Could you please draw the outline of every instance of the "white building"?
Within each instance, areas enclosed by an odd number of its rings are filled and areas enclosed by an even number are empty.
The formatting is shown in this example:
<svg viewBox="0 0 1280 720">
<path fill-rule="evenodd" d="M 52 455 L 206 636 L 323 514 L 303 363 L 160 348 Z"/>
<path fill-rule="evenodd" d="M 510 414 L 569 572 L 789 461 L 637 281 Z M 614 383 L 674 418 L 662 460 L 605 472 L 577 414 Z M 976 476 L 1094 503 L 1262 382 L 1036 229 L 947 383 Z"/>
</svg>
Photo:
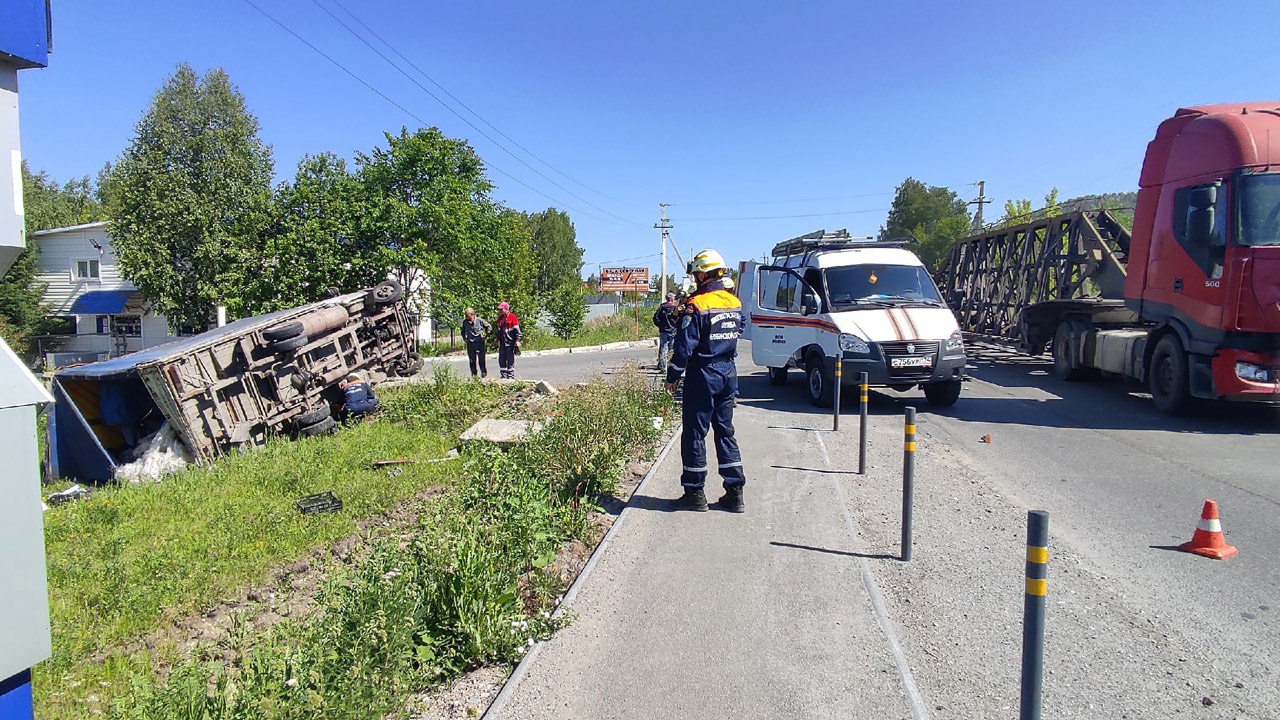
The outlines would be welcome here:
<svg viewBox="0 0 1280 720">
<path fill-rule="evenodd" d="M 154 314 L 133 284 L 121 276 L 106 221 L 33 232 L 28 239 L 39 251 L 39 280 L 46 285 L 43 298 L 52 315 L 65 319 L 64 330 L 66 337 L 47 344 L 62 353 L 85 353 L 85 360 L 93 360 L 92 354 L 120 355 L 164 343 L 174 338 L 164 317 Z M 183 328 L 192 332 L 203 332 L 202 328 Z"/>
</svg>

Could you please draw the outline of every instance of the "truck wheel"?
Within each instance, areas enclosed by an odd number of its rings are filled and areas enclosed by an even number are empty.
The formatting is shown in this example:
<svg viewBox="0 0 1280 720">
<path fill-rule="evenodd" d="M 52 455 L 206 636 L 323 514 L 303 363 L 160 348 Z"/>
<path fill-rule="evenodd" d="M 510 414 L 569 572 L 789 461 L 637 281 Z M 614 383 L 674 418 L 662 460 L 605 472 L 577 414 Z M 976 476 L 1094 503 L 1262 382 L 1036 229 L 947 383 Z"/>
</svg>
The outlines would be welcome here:
<svg viewBox="0 0 1280 720">
<path fill-rule="evenodd" d="M 302 335 L 304 331 L 303 323 L 295 321 L 263 330 L 262 335 L 265 340 L 271 342 L 279 341 L 288 339 Z"/>
<path fill-rule="evenodd" d="M 403 298 L 404 293 L 404 289 L 402 285 L 395 281 L 389 280 L 381 283 L 373 288 L 371 292 L 372 297 L 375 303 L 379 305 L 392 303 L 398 301 Z"/>
<path fill-rule="evenodd" d="M 332 431 L 336 427 L 336 423 L 332 417 L 326 417 L 317 423 L 305 426 L 300 428 L 299 433 L 301 436 L 308 437 L 318 435 Z"/>
<path fill-rule="evenodd" d="M 950 407 L 958 401 L 962 388 L 962 382 L 957 380 L 925 384 L 923 388 L 926 399 L 931 405 L 939 407 Z"/>
<path fill-rule="evenodd" d="M 1173 415 L 1179 414 L 1187 409 L 1191 401 L 1187 358 L 1178 338 L 1173 335 L 1165 335 L 1158 342 L 1153 352 L 1151 363 L 1148 373 L 1149 386 L 1155 407 L 1162 412 Z"/>
<path fill-rule="evenodd" d="M 331 417 L 330 409 L 326 406 L 323 406 L 307 410 L 297 416 L 296 421 L 298 427 L 301 428 L 319 423 L 325 419 Z"/>
<path fill-rule="evenodd" d="M 1055 333 L 1052 348 L 1054 376 L 1061 380 L 1070 381 L 1081 379 L 1085 374 L 1082 368 L 1078 367 L 1075 362 L 1071 350 L 1071 325 L 1067 321 L 1059 324 Z"/>
<path fill-rule="evenodd" d="M 769 367 L 768 370 L 769 381 L 772 386 L 783 386 L 786 384 L 788 376 L 788 368 L 784 366 L 785 367 L 777 368 Z"/>
<path fill-rule="evenodd" d="M 282 354 L 296 350 L 307 344 L 308 340 L 307 336 L 299 336 L 268 343 L 267 350 L 275 354 Z"/>
<path fill-rule="evenodd" d="M 814 353 L 809 356 L 806 368 L 807 384 L 811 403 L 816 406 L 825 408 L 832 407 L 834 400 L 834 388 L 832 384 L 832 378 L 826 373 L 824 360 L 821 355 Z"/>
</svg>

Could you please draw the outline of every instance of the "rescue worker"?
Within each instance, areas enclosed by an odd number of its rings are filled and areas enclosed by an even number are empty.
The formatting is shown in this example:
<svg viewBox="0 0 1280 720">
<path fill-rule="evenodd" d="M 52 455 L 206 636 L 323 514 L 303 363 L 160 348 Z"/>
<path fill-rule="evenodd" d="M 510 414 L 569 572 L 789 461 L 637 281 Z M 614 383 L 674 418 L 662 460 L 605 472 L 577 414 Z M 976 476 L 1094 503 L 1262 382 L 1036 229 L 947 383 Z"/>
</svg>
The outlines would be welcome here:
<svg viewBox="0 0 1280 720">
<path fill-rule="evenodd" d="M 667 366 L 667 361 L 674 343 L 676 327 L 678 319 L 675 303 L 675 292 L 668 292 L 665 297 L 665 302 L 658 307 L 653 317 L 653 323 L 659 331 L 658 358 L 658 373 L 664 373 Z"/>
<path fill-rule="evenodd" d="M 737 341 L 743 327 L 741 304 L 736 296 L 725 289 L 724 276 L 728 268 L 717 251 L 709 249 L 694 255 L 686 270 L 697 281 L 697 288 L 687 299 L 678 324 L 673 353 L 666 375 L 666 389 L 674 394 L 681 375 L 685 375 L 683 395 L 682 474 L 683 497 L 671 502 L 671 509 L 701 511 L 708 510 L 704 489 L 708 468 L 705 440 L 709 427 L 714 429 L 717 461 L 725 492 L 717 504 L 721 509 L 739 513 L 746 511 L 743 496 L 745 475 L 732 421 L 737 385 L 736 369 Z"/>
<path fill-rule="evenodd" d="M 510 310 L 509 304 L 505 301 L 498 304 L 499 314 L 496 326 L 496 331 L 499 347 L 499 355 L 500 377 L 514 380 L 514 370 L 515 358 L 519 351 L 522 337 L 522 333 L 518 319 Z"/>
<path fill-rule="evenodd" d="M 359 373 L 350 373 L 340 388 L 343 394 L 344 402 L 341 412 L 349 416 L 361 416 L 375 412 L 379 406 L 379 400 L 374 393 L 371 385 Z"/>
</svg>

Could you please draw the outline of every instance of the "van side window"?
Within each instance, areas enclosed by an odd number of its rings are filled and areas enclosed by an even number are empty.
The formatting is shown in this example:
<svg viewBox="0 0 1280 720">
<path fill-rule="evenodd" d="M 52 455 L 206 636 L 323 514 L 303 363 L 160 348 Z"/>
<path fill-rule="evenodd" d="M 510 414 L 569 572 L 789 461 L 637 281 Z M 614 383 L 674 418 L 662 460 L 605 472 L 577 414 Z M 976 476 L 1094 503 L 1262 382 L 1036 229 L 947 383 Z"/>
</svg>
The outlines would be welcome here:
<svg viewBox="0 0 1280 720">
<path fill-rule="evenodd" d="M 1175 191 L 1174 198 L 1173 234 L 1175 239 L 1208 278 L 1221 278 L 1227 232 L 1228 202 L 1228 189 L 1226 183 L 1219 181 L 1180 188 Z"/>
<path fill-rule="evenodd" d="M 796 277 L 782 269 L 766 268 L 761 268 L 759 272 L 760 288 L 759 302 L 762 308 L 783 312 L 798 312 L 797 284 Z"/>
</svg>

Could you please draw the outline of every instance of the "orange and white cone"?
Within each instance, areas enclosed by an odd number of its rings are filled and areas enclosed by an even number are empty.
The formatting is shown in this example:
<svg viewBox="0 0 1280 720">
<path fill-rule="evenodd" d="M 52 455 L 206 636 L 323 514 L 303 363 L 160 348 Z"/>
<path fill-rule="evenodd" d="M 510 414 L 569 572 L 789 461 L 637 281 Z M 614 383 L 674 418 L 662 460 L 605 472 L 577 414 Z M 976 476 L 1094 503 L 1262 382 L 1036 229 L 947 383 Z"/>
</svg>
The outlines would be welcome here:
<svg viewBox="0 0 1280 720">
<path fill-rule="evenodd" d="M 1193 536 L 1192 540 L 1179 546 L 1181 550 L 1216 559 L 1224 559 L 1237 554 L 1237 548 L 1226 543 L 1222 530 L 1216 501 L 1206 500 L 1202 511 L 1202 515 Z"/>
</svg>

